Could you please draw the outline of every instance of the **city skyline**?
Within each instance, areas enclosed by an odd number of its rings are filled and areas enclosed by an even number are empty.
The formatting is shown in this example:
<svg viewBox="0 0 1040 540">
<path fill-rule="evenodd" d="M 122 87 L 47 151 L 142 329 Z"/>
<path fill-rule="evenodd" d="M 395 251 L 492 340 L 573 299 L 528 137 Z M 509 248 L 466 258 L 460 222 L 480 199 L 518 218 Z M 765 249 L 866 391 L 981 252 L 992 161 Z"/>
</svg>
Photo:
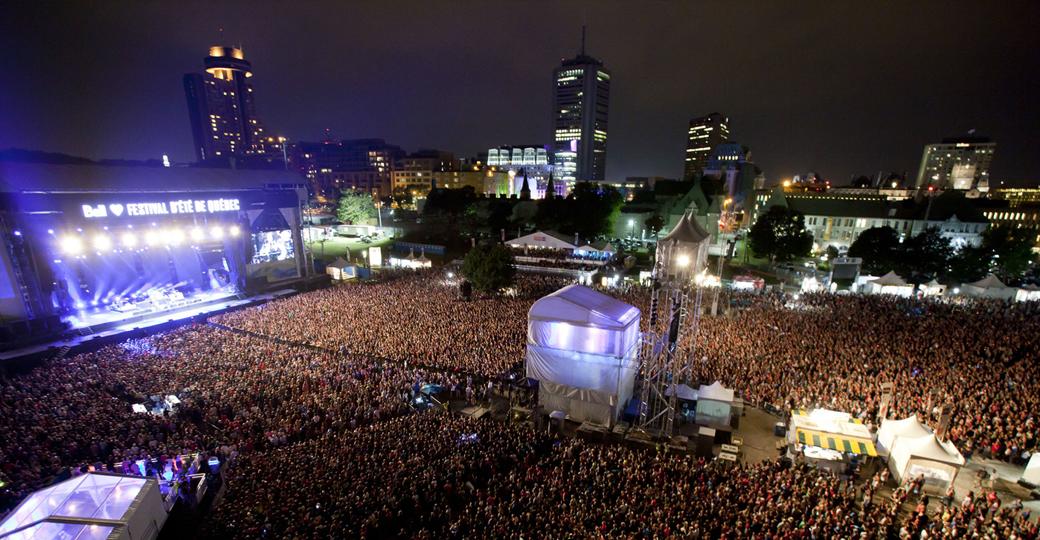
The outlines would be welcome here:
<svg viewBox="0 0 1040 540">
<path fill-rule="evenodd" d="M 1023 26 L 1039 8 L 1029 3 L 996 12 L 972 4 L 941 10 L 932 5 L 870 7 L 858 12 L 819 4 L 787 9 L 776 6 L 662 5 L 646 11 L 615 4 L 593 11 L 584 4 L 564 4 L 547 16 L 544 9 L 516 10 L 505 4 L 471 4 L 433 9 L 414 7 L 415 21 L 394 17 L 410 6 L 358 4 L 339 9 L 317 3 L 296 8 L 277 26 L 266 22 L 279 6 L 264 4 L 242 17 L 239 5 L 173 7 L 109 3 L 45 13 L 41 6 L 17 4 L 2 24 L 6 49 L 20 52 L 5 59 L 2 101 L 18 105 L 0 111 L 0 148 L 21 147 L 101 158 L 156 159 L 166 153 L 175 161 L 193 161 L 191 128 L 184 112 L 182 74 L 196 69 L 208 46 L 242 44 L 256 69 L 257 115 L 290 141 L 319 140 L 326 127 L 338 138 L 380 137 L 408 149 L 440 148 L 464 157 L 517 140 L 550 143 L 548 72 L 579 51 L 582 24 L 589 26 L 587 52 L 606 63 L 617 79 L 612 89 L 608 179 L 653 175 L 681 177 L 688 119 L 722 109 L 771 182 L 810 170 L 843 184 L 853 175 L 895 171 L 913 176 L 925 145 L 975 129 L 999 145 L 991 177 L 996 181 L 1035 183 L 1040 175 L 1033 160 L 1038 142 L 1037 75 L 1026 69 L 1038 39 Z M 476 25 L 457 35 L 443 31 L 465 23 L 459 17 L 492 21 L 508 12 L 518 23 L 507 28 Z M 393 22 L 400 39 L 375 40 L 375 30 Z M 985 22 L 972 25 L 950 26 L 965 19 Z M 742 22 L 738 33 L 730 25 L 707 22 Z M 64 96 L 71 84 L 80 91 Z M 783 58 L 770 51 L 792 51 Z"/>
</svg>

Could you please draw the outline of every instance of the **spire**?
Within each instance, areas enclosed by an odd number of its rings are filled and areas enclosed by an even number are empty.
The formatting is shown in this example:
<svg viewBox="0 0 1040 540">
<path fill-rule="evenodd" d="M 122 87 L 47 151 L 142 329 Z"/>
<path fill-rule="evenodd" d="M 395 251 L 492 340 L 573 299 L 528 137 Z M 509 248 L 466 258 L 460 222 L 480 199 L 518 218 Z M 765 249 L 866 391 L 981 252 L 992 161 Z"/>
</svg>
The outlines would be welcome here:
<svg viewBox="0 0 1040 540">
<path fill-rule="evenodd" d="M 553 198 L 556 196 L 553 175 L 551 172 L 547 181 L 545 193 L 545 198 L 550 199 L 548 198 Z"/>
<path fill-rule="evenodd" d="M 523 171 L 523 178 L 524 178 L 520 193 L 520 199 L 525 200 L 530 200 L 531 196 L 531 192 L 526 171 Z"/>
</svg>

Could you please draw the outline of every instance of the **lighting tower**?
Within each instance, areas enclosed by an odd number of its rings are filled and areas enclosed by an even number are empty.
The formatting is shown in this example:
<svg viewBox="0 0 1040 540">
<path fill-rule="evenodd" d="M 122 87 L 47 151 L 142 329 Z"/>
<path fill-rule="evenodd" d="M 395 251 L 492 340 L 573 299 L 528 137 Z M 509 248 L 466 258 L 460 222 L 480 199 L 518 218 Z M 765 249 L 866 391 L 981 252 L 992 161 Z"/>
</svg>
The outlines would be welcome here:
<svg viewBox="0 0 1040 540">
<path fill-rule="evenodd" d="M 677 384 L 689 383 L 694 359 L 692 344 L 698 329 L 701 298 L 699 282 L 704 276 L 710 235 L 688 211 L 669 234 L 658 242 L 652 279 L 649 329 L 644 333 L 641 348 L 642 382 L 640 412 L 638 428 L 645 433 L 667 437 L 672 435 L 677 399 Z M 692 295 L 694 304 L 690 305 Z"/>
</svg>

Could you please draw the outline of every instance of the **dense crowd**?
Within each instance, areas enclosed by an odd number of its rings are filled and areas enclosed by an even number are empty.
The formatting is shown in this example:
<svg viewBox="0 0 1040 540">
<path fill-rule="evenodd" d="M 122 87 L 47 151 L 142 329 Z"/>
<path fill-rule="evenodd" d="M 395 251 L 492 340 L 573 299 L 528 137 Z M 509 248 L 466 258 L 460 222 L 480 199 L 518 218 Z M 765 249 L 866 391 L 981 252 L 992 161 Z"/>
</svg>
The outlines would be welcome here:
<svg viewBox="0 0 1040 540">
<path fill-rule="evenodd" d="M 527 312 L 534 300 L 564 284 L 559 279 L 523 276 L 508 296 L 461 299 L 455 280 L 428 270 L 373 284 L 352 284 L 304 294 L 220 316 L 210 325 L 195 325 L 52 362 L 0 380 L 0 471 L 15 496 L 88 468 L 125 472 L 135 460 L 203 451 L 229 462 L 226 496 L 204 523 L 203 536 L 215 538 L 809 538 L 1038 537 L 1035 523 L 1015 504 L 1002 505 L 992 492 L 952 494 L 931 505 L 917 479 L 881 496 L 882 473 L 863 484 L 803 466 L 771 462 L 751 465 L 701 461 L 694 457 L 552 438 L 528 427 L 489 420 L 477 421 L 437 411 L 408 415 L 422 383 L 440 384 L 473 401 L 485 377 L 496 377 L 523 364 Z M 1034 304 L 955 303 L 861 296 L 741 294 L 725 316 L 701 318 L 693 352 L 695 380 L 721 380 L 751 403 L 781 411 L 818 406 L 847 411 L 875 424 L 882 405 L 882 383 L 892 383 L 887 417 L 915 415 L 936 426 L 948 415 L 950 437 L 964 453 L 1020 462 L 1037 448 L 1040 402 L 1040 314 Z M 130 405 L 172 393 L 182 402 L 165 414 L 133 413 Z M 649 293 L 635 286 L 614 294 L 643 310 L 646 328 Z"/>
<path fill-rule="evenodd" d="M 410 411 L 409 401 L 422 381 L 454 387 L 464 385 L 465 381 L 416 368 L 285 345 L 204 326 L 194 326 L 55 361 L 2 381 L 0 392 L 0 471 L 9 481 L 8 491 L 15 498 L 56 478 L 89 470 L 135 473 L 132 462 L 204 451 L 231 460 L 238 454 L 312 438 L 326 432 L 346 430 Z M 131 405 L 150 402 L 150 396 L 176 395 L 181 401 L 173 414 L 134 413 Z"/>
<path fill-rule="evenodd" d="M 892 297 L 812 294 L 798 297 L 770 295 L 758 297 L 750 306 L 725 317 L 702 317 L 695 358 L 694 375 L 702 381 L 719 380 L 742 393 L 747 401 L 781 410 L 819 406 L 849 412 L 875 424 L 882 404 L 882 383 L 892 383 L 892 398 L 887 411 L 888 418 L 903 418 L 913 414 L 938 427 L 944 408 L 950 413 L 949 436 L 966 455 L 978 454 L 1020 463 L 1037 448 L 1040 426 L 1040 315 L 1035 304 L 1009 304 L 993 302 L 953 303 L 901 299 Z"/>
<path fill-rule="evenodd" d="M 369 355 L 491 377 L 498 377 L 522 364 L 525 352 L 527 312 L 535 300 L 567 283 L 563 278 L 522 275 L 510 295 L 499 297 L 475 297 L 468 301 L 460 300 L 457 282 L 436 271 L 424 271 L 375 284 L 349 284 L 308 294 L 299 295 L 258 307 L 226 314 L 215 320 L 221 324 L 251 332 L 347 353 Z"/>
</svg>

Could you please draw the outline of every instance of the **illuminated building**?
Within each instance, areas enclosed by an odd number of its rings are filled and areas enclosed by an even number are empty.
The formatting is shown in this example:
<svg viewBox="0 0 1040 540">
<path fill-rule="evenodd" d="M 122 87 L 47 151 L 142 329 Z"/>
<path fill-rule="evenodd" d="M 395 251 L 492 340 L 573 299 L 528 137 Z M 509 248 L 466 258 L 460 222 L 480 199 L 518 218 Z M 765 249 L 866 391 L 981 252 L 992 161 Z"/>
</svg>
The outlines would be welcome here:
<svg viewBox="0 0 1040 540">
<path fill-rule="evenodd" d="M 397 160 L 406 154 L 400 147 L 386 143 L 383 139 L 355 139 L 338 141 L 328 140 L 320 142 L 301 142 L 296 145 L 294 152 L 295 167 L 308 179 L 315 194 L 327 198 L 336 198 L 342 189 L 354 189 L 367 192 L 378 198 L 390 196 L 392 188 L 391 173 Z"/>
<path fill-rule="evenodd" d="M 398 160 L 391 174 L 393 192 L 406 191 L 415 196 L 425 196 L 431 189 L 434 172 L 451 172 L 460 170 L 460 163 L 452 153 L 435 150 L 420 150 Z"/>
<path fill-rule="evenodd" d="M 282 161 L 284 138 L 267 135 L 263 123 L 257 118 L 253 86 L 250 80 L 253 76 L 251 64 L 245 59 L 242 48 L 213 46 L 204 60 L 205 71 L 183 75 L 183 80 L 197 161 L 213 163 L 230 162 L 231 158 L 238 160 L 244 157 L 267 156 L 269 160 Z"/>
<path fill-rule="evenodd" d="M 938 144 L 930 144 L 925 147 L 915 185 L 919 188 L 928 185 L 941 189 L 969 190 L 973 188 L 989 186 L 989 170 L 997 144 L 988 138 L 969 136 L 970 137 L 947 138 Z"/>
<path fill-rule="evenodd" d="M 507 194 L 519 194 L 522 187 L 524 176 L 528 178 L 532 198 L 537 199 L 544 198 L 549 178 L 554 171 L 548 146 L 524 145 L 502 146 L 488 150 L 487 161 L 487 167 L 494 169 L 499 169 L 507 171 L 512 179 Z M 556 195 L 565 196 L 573 185 L 554 178 L 553 186 Z"/>
<path fill-rule="evenodd" d="M 697 178 L 703 173 L 703 169 L 717 146 L 729 140 L 730 136 L 727 117 L 719 113 L 715 112 L 706 116 L 690 120 L 687 135 L 687 141 L 684 166 L 684 178 L 688 180 Z"/>
<path fill-rule="evenodd" d="M 587 180 L 602 180 L 605 176 L 607 144 L 609 98 L 611 75 L 602 62 L 585 54 L 584 30 L 580 55 L 563 61 L 553 72 L 553 149 L 556 181 L 561 181 L 570 186 L 576 181 Z"/>
<path fill-rule="evenodd" d="M 144 167 L 0 162 L 0 230 L 5 246 L 0 253 L 0 315 L 8 329 L 15 325 L 101 329 L 164 312 L 201 306 L 272 286 L 285 286 L 311 274 L 302 243 L 300 205 L 306 194 L 301 181 L 293 172 L 192 167 Z"/>
</svg>

